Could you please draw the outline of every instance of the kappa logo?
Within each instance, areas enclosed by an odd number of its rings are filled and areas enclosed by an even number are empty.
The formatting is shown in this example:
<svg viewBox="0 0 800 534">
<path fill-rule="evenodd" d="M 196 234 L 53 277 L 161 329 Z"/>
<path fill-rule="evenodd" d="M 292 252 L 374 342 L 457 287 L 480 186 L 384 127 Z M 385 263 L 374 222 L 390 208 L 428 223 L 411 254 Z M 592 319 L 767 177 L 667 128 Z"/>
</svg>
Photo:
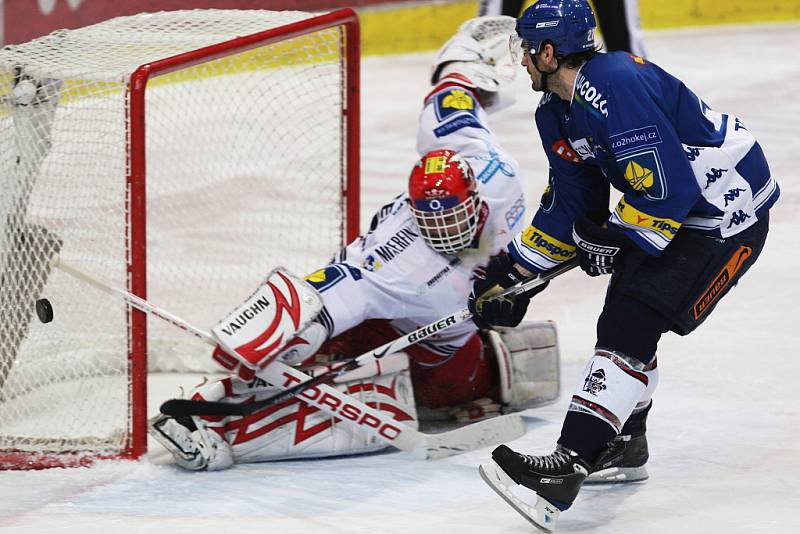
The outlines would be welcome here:
<svg viewBox="0 0 800 534">
<path fill-rule="evenodd" d="M 606 383 L 606 376 L 604 371 L 602 368 L 592 372 L 593 366 L 593 362 L 590 367 L 588 376 L 586 377 L 582 390 L 596 397 L 601 392 L 607 388 Z"/>
<path fill-rule="evenodd" d="M 733 201 L 739 197 L 741 193 L 747 191 L 744 189 L 736 188 L 731 189 L 723 195 L 725 202 L 725 206 L 727 207 L 729 203 Z"/>
<path fill-rule="evenodd" d="M 703 148 L 685 146 L 684 151 L 688 160 L 692 162 L 696 160 Z"/>
<path fill-rule="evenodd" d="M 751 217 L 751 216 L 747 214 L 742 210 L 739 210 L 733 214 L 727 227 L 728 230 L 735 225 L 737 226 L 741 224 Z"/>
<path fill-rule="evenodd" d="M 705 186 L 706 190 L 712 183 L 715 183 L 718 179 L 722 177 L 724 173 L 728 171 L 728 169 L 715 168 L 711 168 L 705 175 L 707 179 L 707 182 Z"/>
<path fill-rule="evenodd" d="M 625 179 L 634 190 L 638 192 L 651 188 L 654 184 L 654 179 L 652 170 L 641 165 L 635 161 L 630 161 L 626 167 L 624 174 Z"/>
</svg>

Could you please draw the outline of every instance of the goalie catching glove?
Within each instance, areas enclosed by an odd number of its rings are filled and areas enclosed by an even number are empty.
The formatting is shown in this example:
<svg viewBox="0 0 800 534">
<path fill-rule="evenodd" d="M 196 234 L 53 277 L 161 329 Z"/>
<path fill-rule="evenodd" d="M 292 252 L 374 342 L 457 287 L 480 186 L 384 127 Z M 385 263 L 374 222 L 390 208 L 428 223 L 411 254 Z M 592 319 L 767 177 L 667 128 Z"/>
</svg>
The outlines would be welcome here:
<svg viewBox="0 0 800 534">
<path fill-rule="evenodd" d="M 434 85 L 446 82 L 451 77 L 455 83 L 477 89 L 481 94 L 480 100 L 484 108 L 491 113 L 512 105 L 517 100 L 513 83 L 517 69 L 512 60 L 508 44 L 509 36 L 515 32 L 516 18 L 505 16 L 476 17 L 463 23 L 456 34 L 445 43 L 438 53 L 431 68 L 431 83 Z"/>
<path fill-rule="evenodd" d="M 487 329 L 493 326 L 506 326 L 511 327 L 519 325 L 525 314 L 531 298 L 543 290 L 548 285 L 549 281 L 515 297 L 495 298 L 490 298 L 499 292 L 527 279 L 517 268 L 511 256 L 504 252 L 492 258 L 487 267 L 483 278 L 477 278 L 473 285 L 468 301 L 468 307 L 473 316 L 473 320 L 479 328 Z"/>
</svg>

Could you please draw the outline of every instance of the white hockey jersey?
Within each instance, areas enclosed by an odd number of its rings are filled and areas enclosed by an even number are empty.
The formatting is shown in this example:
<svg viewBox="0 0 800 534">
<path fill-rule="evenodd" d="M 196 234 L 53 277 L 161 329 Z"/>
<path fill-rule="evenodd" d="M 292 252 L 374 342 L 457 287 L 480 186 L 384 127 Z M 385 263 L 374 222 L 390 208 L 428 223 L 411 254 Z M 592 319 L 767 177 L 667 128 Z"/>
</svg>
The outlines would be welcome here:
<svg viewBox="0 0 800 534">
<path fill-rule="evenodd" d="M 445 255 L 430 248 L 420 236 L 409 207 L 408 193 L 403 193 L 379 209 L 372 220 L 369 231 L 345 247 L 328 266 L 305 278 L 321 292 L 324 308 L 319 318 L 332 337 L 370 319 L 388 319 L 397 331 L 406 333 L 465 307 L 476 271 L 485 267 L 490 257 L 499 253 L 523 227 L 525 204 L 517 162 L 502 149 L 487 123 L 487 115 L 471 91 L 458 85 L 439 85 L 426 99 L 419 121 L 417 148 L 420 155 L 436 149 L 456 150 L 470 163 L 478 182 L 483 224 L 473 245 L 455 255 Z M 470 321 L 452 327 L 422 343 L 426 348 L 442 356 L 442 362 L 457 351 L 476 331 L 475 325 Z"/>
</svg>

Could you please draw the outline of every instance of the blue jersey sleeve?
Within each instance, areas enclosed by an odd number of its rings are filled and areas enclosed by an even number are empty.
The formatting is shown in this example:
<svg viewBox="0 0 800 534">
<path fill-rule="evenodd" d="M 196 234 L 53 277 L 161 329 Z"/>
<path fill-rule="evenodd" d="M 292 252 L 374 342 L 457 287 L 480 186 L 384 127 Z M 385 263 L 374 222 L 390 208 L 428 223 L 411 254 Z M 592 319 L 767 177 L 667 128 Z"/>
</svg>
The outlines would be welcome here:
<svg viewBox="0 0 800 534">
<path fill-rule="evenodd" d="M 530 271 L 539 272 L 552 268 L 575 255 L 575 246 L 571 235 L 574 221 L 588 212 L 607 210 L 609 199 L 609 186 L 599 169 L 585 164 L 569 143 L 559 121 L 559 114 L 563 112 L 565 103 L 550 93 L 546 93 L 536 113 L 536 122 L 549 163 L 549 180 L 539 206 L 529 226 L 513 239 L 509 246 L 509 251 L 514 260 Z"/>
</svg>

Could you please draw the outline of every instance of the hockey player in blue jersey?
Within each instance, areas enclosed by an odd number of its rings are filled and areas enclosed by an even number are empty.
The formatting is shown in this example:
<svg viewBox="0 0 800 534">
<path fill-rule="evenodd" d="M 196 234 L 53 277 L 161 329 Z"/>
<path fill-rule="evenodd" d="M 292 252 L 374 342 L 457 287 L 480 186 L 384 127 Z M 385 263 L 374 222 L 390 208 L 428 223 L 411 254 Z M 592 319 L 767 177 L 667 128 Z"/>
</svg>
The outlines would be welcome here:
<svg viewBox="0 0 800 534">
<path fill-rule="evenodd" d="M 615 482 L 647 479 L 645 421 L 657 381 L 656 351 L 660 336 L 670 330 L 684 336 L 699 326 L 760 255 L 768 230 L 768 213 L 780 194 L 759 144 L 736 116 L 715 112 L 679 80 L 649 61 L 624 52 L 598 53 L 594 40 L 595 18 L 586 0 L 539 0 L 516 21 L 517 43 L 534 90 L 544 92 L 536 113 L 536 123 L 550 166 L 549 184 L 530 225 L 512 240 L 509 253 L 490 262 L 485 279 L 475 282 L 469 304 L 479 324 L 514 326 L 522 319 L 528 301 L 481 301 L 482 294 L 555 266 L 576 256 L 582 269 L 591 276 L 611 274 L 604 307 L 598 319 L 596 346 L 572 397 L 555 453 L 544 456 L 526 456 L 501 445 L 492 453 L 492 461 L 481 466 L 482 478 L 518 511 L 543 530 L 552 530 L 561 511 L 569 508 L 585 481 Z M 518 483 L 536 492 L 536 504 L 523 502 L 510 491 Z M 623 195 L 609 213 L 610 185 Z"/>
</svg>

